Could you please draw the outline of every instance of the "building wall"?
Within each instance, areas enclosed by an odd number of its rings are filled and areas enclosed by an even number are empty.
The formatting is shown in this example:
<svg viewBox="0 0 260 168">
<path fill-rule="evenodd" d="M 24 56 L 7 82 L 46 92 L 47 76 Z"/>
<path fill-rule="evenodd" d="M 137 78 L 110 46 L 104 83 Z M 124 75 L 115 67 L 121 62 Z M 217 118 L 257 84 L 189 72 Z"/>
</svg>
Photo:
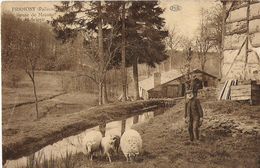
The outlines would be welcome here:
<svg viewBox="0 0 260 168">
<path fill-rule="evenodd" d="M 140 96 L 145 100 L 149 99 L 149 95 L 147 90 L 146 92 L 146 90 L 141 88 Z"/>
<path fill-rule="evenodd" d="M 214 86 L 212 87 L 216 86 L 216 78 L 214 78 L 208 75 L 200 73 L 195 73 L 194 75 L 193 73 L 193 78 L 195 78 L 195 77 L 200 80 L 202 81 L 206 81 L 206 83 L 204 83 L 204 86 L 207 86 L 205 87 L 210 86 Z"/>
<path fill-rule="evenodd" d="M 231 2 L 226 2 L 226 11 L 230 10 L 231 11 L 227 14 L 227 18 L 225 22 L 225 29 L 223 57 L 224 57 L 223 61 L 222 72 L 223 80 L 230 79 L 241 79 L 246 80 L 250 79 L 255 80 L 260 80 L 260 25 L 260 1 L 250 1 L 250 4 L 248 8 L 248 2 L 244 1 L 235 1 L 231 8 Z"/>
<path fill-rule="evenodd" d="M 149 98 L 174 98 L 183 96 L 181 94 L 181 90 L 180 88 L 181 84 L 177 85 L 172 85 L 168 84 L 166 85 L 162 85 L 156 88 L 157 89 L 153 89 L 149 91 L 148 90 Z"/>
<path fill-rule="evenodd" d="M 170 82 L 159 86 L 152 89 L 148 91 L 149 98 L 173 98 L 180 97 L 184 96 L 185 90 L 185 86 L 183 86 L 186 80 L 184 77 L 183 78 L 179 78 Z M 212 77 L 205 74 L 199 73 L 195 73 L 192 75 L 194 75 L 200 80 L 205 79 L 203 80 L 207 82 L 207 86 L 212 87 L 216 86 L 216 79 Z"/>
</svg>

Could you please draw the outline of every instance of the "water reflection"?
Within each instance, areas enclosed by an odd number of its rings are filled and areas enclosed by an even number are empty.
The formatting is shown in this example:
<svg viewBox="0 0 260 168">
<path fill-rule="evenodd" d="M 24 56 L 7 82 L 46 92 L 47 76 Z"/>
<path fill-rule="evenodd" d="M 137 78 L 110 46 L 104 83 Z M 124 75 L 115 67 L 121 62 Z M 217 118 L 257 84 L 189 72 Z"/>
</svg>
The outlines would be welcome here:
<svg viewBox="0 0 260 168">
<path fill-rule="evenodd" d="M 103 134 L 108 135 L 117 135 L 121 136 L 122 133 L 126 130 L 131 128 L 134 124 L 141 123 L 145 122 L 157 115 L 163 113 L 163 109 L 157 109 L 159 110 L 143 113 L 143 114 L 128 118 L 124 120 L 120 121 L 115 121 L 111 122 L 98 126 L 88 129 L 81 133 L 77 135 L 68 137 L 51 145 L 49 145 L 43 148 L 34 154 L 35 158 L 36 158 L 41 162 L 44 158 L 48 160 L 52 159 L 53 158 L 60 158 L 66 154 L 66 152 L 68 152 L 74 154 L 81 152 L 85 148 L 85 144 L 82 143 L 83 137 L 88 136 L 88 133 L 93 130 L 100 130 Z M 22 167 L 26 166 L 28 159 L 28 157 L 22 157 L 22 158 L 15 160 L 7 160 L 7 161 L 4 167 L 9 168 L 15 168 Z"/>
</svg>

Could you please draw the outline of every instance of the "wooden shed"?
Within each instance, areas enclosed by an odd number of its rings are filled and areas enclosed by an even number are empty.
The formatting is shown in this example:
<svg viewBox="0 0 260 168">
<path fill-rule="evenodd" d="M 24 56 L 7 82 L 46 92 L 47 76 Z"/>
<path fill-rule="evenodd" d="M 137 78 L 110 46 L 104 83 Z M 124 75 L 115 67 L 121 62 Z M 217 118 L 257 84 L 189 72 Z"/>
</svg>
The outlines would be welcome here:
<svg viewBox="0 0 260 168">
<path fill-rule="evenodd" d="M 187 82 L 187 75 L 189 74 L 183 74 L 177 70 L 172 70 L 161 74 L 159 73 L 154 73 L 154 76 L 151 77 L 139 82 L 139 92 L 140 96 L 144 99 L 155 98 L 173 98 L 180 97 L 184 96 L 186 88 Z M 201 87 L 215 86 L 217 77 L 214 76 L 198 69 L 194 69 L 196 70 L 191 71 L 189 75 L 192 77 L 193 81 L 196 81 Z"/>
</svg>

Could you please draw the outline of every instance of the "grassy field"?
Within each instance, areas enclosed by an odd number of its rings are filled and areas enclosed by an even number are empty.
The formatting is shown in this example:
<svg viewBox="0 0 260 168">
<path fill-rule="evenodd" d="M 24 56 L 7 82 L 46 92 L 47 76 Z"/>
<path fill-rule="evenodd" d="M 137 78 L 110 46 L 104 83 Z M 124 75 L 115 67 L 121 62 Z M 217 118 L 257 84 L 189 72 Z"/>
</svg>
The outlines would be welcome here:
<svg viewBox="0 0 260 168">
<path fill-rule="evenodd" d="M 64 116 L 68 114 L 76 113 L 84 109 L 88 109 L 92 107 L 97 105 L 97 96 L 93 94 L 81 92 L 73 92 L 65 94 L 61 86 L 61 78 L 60 74 L 53 73 L 49 72 L 37 72 L 36 77 L 37 94 L 39 100 L 46 99 L 46 100 L 39 102 L 39 120 L 36 121 L 36 113 L 34 101 L 35 100 L 33 90 L 32 83 L 29 78 L 29 77 L 25 75 L 21 75 L 21 79 L 16 87 L 7 87 L 10 85 L 3 85 L 2 92 L 2 120 L 3 138 L 4 146 L 7 142 L 10 143 L 14 143 L 32 132 L 36 136 L 40 134 L 36 128 L 42 129 L 45 134 L 48 129 L 48 121 L 55 121 L 59 120 L 59 117 Z"/>
<path fill-rule="evenodd" d="M 21 78 L 17 85 L 17 87 L 11 87 L 7 84 L 3 86 L 2 90 L 2 94 L 3 108 L 5 108 L 13 105 L 30 101 L 34 101 L 33 85 L 29 77 L 25 74 L 21 74 Z M 61 87 L 60 76 L 52 74 L 41 72 L 37 72 L 35 78 L 38 98 L 40 99 L 44 98 L 61 93 L 63 92 Z"/>
<path fill-rule="evenodd" d="M 143 140 L 143 152 L 142 156 L 138 158 L 136 162 L 127 164 L 121 152 L 120 157 L 114 156 L 112 165 L 106 160 L 98 158 L 91 163 L 82 155 L 76 156 L 76 163 L 75 167 L 84 168 L 88 167 L 103 168 L 161 168 L 188 168 L 198 167 L 203 168 L 258 168 L 260 165 L 260 161 L 259 134 L 260 128 L 259 124 L 260 120 L 260 106 L 255 106 L 253 107 L 246 104 L 233 102 L 217 102 L 204 102 L 203 107 L 205 111 L 205 117 L 204 122 L 201 128 L 201 141 L 197 142 L 190 142 L 188 136 L 187 127 L 183 119 L 183 104 L 179 104 L 170 111 L 152 119 L 148 122 L 143 124 L 137 125 L 134 129 L 141 133 Z"/>
<path fill-rule="evenodd" d="M 202 100 L 205 113 L 204 123 L 201 128 L 201 141 L 197 142 L 190 142 L 188 137 L 187 126 L 184 122 L 183 117 L 184 102 L 179 103 L 170 110 L 163 114 L 152 119 L 148 123 L 139 124 L 134 127 L 141 135 L 143 139 L 143 151 L 141 156 L 133 163 L 126 163 L 122 153 L 118 156 L 112 156 L 113 163 L 109 164 L 105 158 L 96 157 L 92 163 L 82 154 L 74 155 L 59 161 L 54 161 L 62 164 L 64 168 L 68 165 L 71 168 L 83 168 L 87 167 L 108 168 L 112 167 L 119 168 L 146 168 L 161 167 L 159 168 L 178 167 L 184 168 L 188 167 L 215 168 L 245 167 L 256 168 L 260 166 L 259 130 L 260 120 L 260 106 L 250 106 L 247 104 L 229 101 L 218 101 Z M 148 103 L 138 102 L 119 103 L 93 108 L 97 103 L 97 96 L 92 94 L 75 92 L 76 93 L 67 93 L 39 103 L 40 111 L 40 119 L 36 120 L 35 108 L 34 104 L 30 104 L 14 108 L 8 108 L 3 111 L 3 121 L 2 119 L 4 154 L 10 158 L 20 156 L 19 152 L 28 151 L 28 149 L 39 149 L 47 144 L 47 142 L 54 142 L 67 136 L 78 133 L 86 128 L 98 125 L 101 120 L 112 121 L 131 115 L 137 109 L 158 103 L 157 101 Z M 3 107 L 7 107 L 18 102 L 24 102 L 33 100 L 33 94 L 31 89 L 29 80 L 26 80 L 18 89 L 8 88 L 3 88 Z M 41 79 L 43 82 L 39 86 L 39 98 L 45 98 L 52 95 L 63 93 L 60 87 L 59 80 L 51 79 L 49 75 L 44 75 Z"/>
<path fill-rule="evenodd" d="M 147 122 L 135 125 L 132 129 L 136 129 L 141 135 L 143 140 L 143 150 L 141 155 L 137 158 L 135 162 L 127 163 L 122 153 L 113 156 L 111 165 L 105 157 L 96 156 L 93 161 L 89 161 L 87 157 L 80 153 L 76 155 L 68 155 L 64 154 L 62 159 L 49 161 L 49 165 L 51 164 L 55 167 L 86 168 L 172 168 L 193 168 L 197 167 L 204 168 L 258 168 L 260 165 L 259 159 L 260 155 L 259 141 L 260 139 L 259 134 L 260 128 L 259 124 L 260 114 L 260 106 L 250 106 L 246 104 L 229 101 L 225 102 L 207 101 L 202 103 L 205 111 L 204 121 L 201 130 L 201 141 L 190 142 L 188 137 L 187 126 L 184 121 L 183 116 L 183 102 L 168 110 L 163 114 L 151 119 Z"/>
</svg>

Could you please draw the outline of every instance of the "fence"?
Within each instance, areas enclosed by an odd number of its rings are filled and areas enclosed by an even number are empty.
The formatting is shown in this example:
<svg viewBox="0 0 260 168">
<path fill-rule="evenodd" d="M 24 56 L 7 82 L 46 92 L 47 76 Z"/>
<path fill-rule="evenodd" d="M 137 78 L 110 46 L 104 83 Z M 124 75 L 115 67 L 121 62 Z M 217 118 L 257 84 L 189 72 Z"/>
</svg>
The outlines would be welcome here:
<svg viewBox="0 0 260 168">
<path fill-rule="evenodd" d="M 83 92 L 94 93 L 98 94 L 98 84 L 88 77 L 89 76 L 80 75 L 76 72 L 61 72 L 60 79 L 61 77 L 61 86 L 64 91 L 69 92 Z M 122 86 L 121 71 L 117 69 L 115 69 L 108 72 L 107 71 L 106 80 L 106 84 L 107 94 L 109 98 L 118 98 L 122 93 Z M 128 87 L 132 80 L 129 74 L 128 77 Z"/>
</svg>

